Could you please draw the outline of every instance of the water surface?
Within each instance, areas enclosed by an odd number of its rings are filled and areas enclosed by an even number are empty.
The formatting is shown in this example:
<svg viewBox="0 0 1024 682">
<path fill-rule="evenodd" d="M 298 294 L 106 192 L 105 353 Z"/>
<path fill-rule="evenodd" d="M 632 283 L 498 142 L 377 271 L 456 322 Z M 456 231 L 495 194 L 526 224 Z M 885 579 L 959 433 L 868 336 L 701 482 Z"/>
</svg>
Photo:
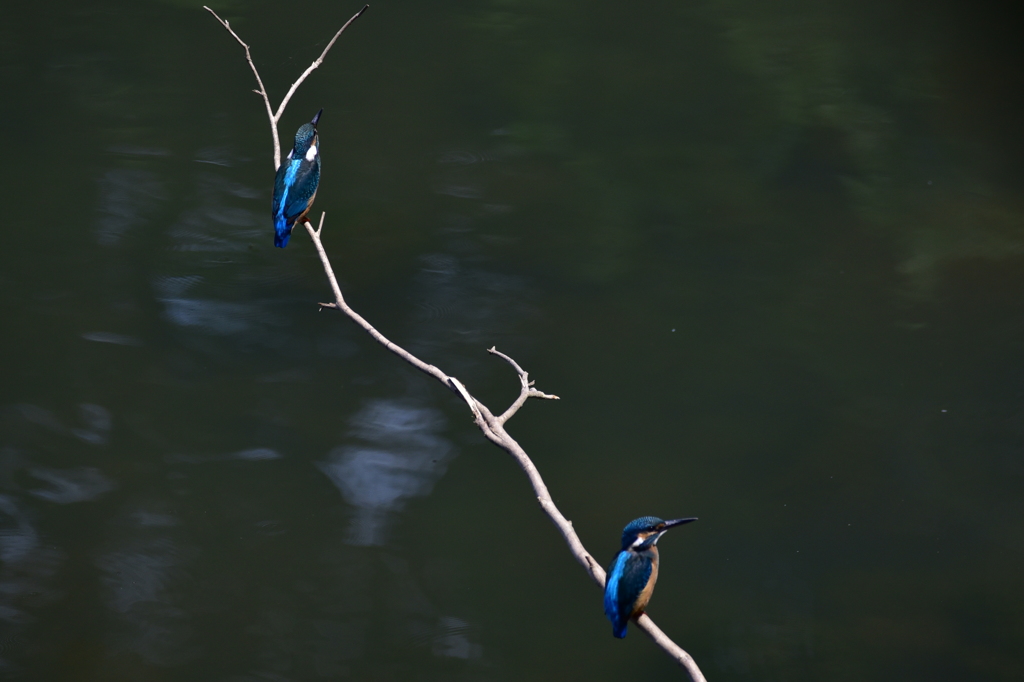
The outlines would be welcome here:
<svg viewBox="0 0 1024 682">
<path fill-rule="evenodd" d="M 516 396 L 517 377 L 486 348 L 510 352 L 558 402 L 530 402 L 510 424 L 592 553 L 610 560 L 623 524 L 642 514 L 701 517 L 662 539 L 663 572 L 649 613 L 716 680 L 1021 679 L 1024 444 L 1024 222 L 1019 39 L 994 7 L 900 3 L 645 2 L 642 6 L 496 0 L 473 3 L 378 2 L 348 31 L 290 104 L 281 124 L 285 140 L 321 106 L 323 178 L 315 209 L 328 212 L 324 239 L 349 302 L 388 336 L 462 381 L 496 411 Z M 0 113 L 9 157 L 0 184 L 7 209 L 0 272 L 4 327 L 0 368 L 0 672 L 16 680 L 601 679 L 628 676 L 678 680 L 679 670 L 638 631 L 614 641 L 594 588 L 542 513 L 515 462 L 480 436 L 459 399 L 391 356 L 342 316 L 317 308 L 329 290 L 310 240 L 300 233 L 285 250 L 273 249 L 269 210 L 273 168 L 267 121 L 240 48 L 202 8 L 178 2 L 62 2 L 10 8 L 0 29 Z M 359 4 L 233 2 L 216 6 L 249 43 L 275 102 Z"/>
</svg>

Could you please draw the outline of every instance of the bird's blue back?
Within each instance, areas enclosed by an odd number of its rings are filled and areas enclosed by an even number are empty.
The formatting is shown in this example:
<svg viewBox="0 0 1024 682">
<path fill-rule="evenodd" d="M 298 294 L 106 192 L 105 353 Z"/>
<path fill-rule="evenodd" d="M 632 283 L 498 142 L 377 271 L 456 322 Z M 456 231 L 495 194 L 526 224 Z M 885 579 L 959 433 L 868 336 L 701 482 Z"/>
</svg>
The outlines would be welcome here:
<svg viewBox="0 0 1024 682">
<path fill-rule="evenodd" d="M 313 124 L 305 124 L 296 132 L 295 146 L 278 169 L 275 178 L 272 209 L 275 231 L 275 247 L 286 247 L 295 222 L 307 212 L 316 194 L 320 177 L 320 158 L 317 133 Z M 306 154 L 313 148 L 311 161 Z"/>
<path fill-rule="evenodd" d="M 604 609 L 606 615 L 612 623 L 614 637 L 625 638 L 627 625 L 634 612 L 634 606 L 638 598 L 650 579 L 653 568 L 653 561 L 647 552 L 635 552 L 627 548 L 617 554 L 607 574 L 607 581 L 604 599 Z"/>
</svg>

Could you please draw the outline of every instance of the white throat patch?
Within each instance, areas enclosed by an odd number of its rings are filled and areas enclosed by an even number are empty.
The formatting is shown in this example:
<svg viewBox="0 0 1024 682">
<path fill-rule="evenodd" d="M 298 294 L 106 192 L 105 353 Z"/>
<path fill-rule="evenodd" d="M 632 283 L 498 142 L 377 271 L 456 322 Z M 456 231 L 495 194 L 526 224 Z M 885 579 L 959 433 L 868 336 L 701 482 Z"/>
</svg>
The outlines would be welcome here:
<svg viewBox="0 0 1024 682">
<path fill-rule="evenodd" d="M 651 536 L 643 537 L 638 536 L 636 540 L 632 543 L 631 547 L 636 548 L 640 546 L 651 539 Z M 654 538 L 651 542 L 652 545 L 655 545 L 660 537 L 667 531 L 661 531 L 661 532 L 654 534 Z"/>
<path fill-rule="evenodd" d="M 305 155 L 305 160 L 308 162 L 312 162 L 315 158 L 317 154 L 317 145 L 313 143 L 308 150 Z"/>
</svg>

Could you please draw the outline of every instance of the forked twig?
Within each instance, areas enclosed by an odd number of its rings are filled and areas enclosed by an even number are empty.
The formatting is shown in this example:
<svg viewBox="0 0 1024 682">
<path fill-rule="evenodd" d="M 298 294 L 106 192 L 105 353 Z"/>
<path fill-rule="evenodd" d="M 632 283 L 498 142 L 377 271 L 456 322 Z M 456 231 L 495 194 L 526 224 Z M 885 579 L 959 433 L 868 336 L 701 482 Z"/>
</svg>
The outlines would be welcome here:
<svg viewBox="0 0 1024 682">
<path fill-rule="evenodd" d="M 276 112 L 274 112 L 268 94 L 252 58 L 249 45 L 244 42 L 230 26 L 229 22 L 221 18 L 214 10 L 207 6 L 202 7 L 212 14 L 216 19 L 236 40 L 245 50 L 246 59 L 252 70 L 259 86 L 254 92 L 262 97 L 270 123 L 274 148 L 274 166 L 275 170 L 280 166 L 281 154 L 278 124 L 288 102 L 301 83 L 322 63 L 328 52 L 346 28 L 370 7 L 366 5 L 343 25 L 330 41 L 321 54 L 301 75 L 292 85 L 281 102 Z"/>
<path fill-rule="evenodd" d="M 505 354 L 496 350 L 493 346 L 487 351 L 505 360 L 514 368 L 519 376 L 521 384 L 521 389 L 520 394 L 517 398 L 504 413 L 496 419 L 503 424 L 510 418 L 524 405 L 528 398 L 535 397 L 544 399 L 559 400 L 559 396 L 547 394 L 533 388 L 534 382 L 529 380 L 528 373 L 519 366 L 512 358 Z"/>
</svg>

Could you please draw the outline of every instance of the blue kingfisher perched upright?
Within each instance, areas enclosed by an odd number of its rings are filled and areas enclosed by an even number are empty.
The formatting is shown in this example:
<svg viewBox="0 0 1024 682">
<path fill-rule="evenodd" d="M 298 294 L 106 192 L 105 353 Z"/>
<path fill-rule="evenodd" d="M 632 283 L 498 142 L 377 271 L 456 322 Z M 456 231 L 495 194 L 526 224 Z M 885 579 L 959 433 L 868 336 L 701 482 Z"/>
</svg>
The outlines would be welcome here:
<svg viewBox="0 0 1024 682">
<path fill-rule="evenodd" d="M 651 597 L 658 576 L 659 554 L 656 545 L 659 538 L 670 528 L 697 520 L 696 518 L 685 518 L 666 521 L 651 515 L 633 520 L 623 530 L 621 548 L 608 570 L 604 598 L 604 611 L 612 624 L 614 637 L 622 638 L 626 636 L 627 623 L 632 618 L 643 613 Z"/>
<path fill-rule="evenodd" d="M 305 219 L 315 197 L 320 177 L 319 139 L 316 127 L 322 113 L 322 108 L 310 122 L 301 126 L 296 133 L 293 148 L 277 170 L 274 187 L 272 209 L 275 231 L 274 243 L 276 247 L 286 247 L 295 224 Z"/>
</svg>

